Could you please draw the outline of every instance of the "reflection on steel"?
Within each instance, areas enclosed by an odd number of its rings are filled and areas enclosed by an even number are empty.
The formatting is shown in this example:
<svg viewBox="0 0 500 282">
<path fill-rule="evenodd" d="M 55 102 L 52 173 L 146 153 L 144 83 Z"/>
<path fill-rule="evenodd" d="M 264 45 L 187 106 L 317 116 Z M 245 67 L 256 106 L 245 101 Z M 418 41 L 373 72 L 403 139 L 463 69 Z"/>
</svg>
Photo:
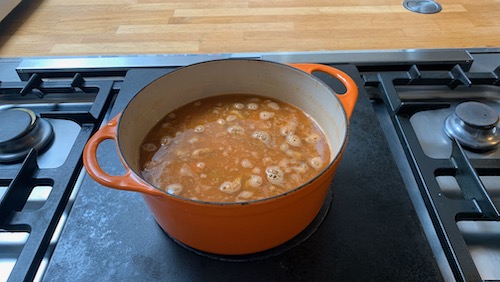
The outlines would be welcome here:
<svg viewBox="0 0 500 282">
<path fill-rule="evenodd" d="M 406 0 L 403 2 L 403 6 L 408 10 L 416 13 L 427 14 L 432 14 L 440 12 L 442 8 L 440 4 L 434 1 L 430 0 Z"/>
</svg>

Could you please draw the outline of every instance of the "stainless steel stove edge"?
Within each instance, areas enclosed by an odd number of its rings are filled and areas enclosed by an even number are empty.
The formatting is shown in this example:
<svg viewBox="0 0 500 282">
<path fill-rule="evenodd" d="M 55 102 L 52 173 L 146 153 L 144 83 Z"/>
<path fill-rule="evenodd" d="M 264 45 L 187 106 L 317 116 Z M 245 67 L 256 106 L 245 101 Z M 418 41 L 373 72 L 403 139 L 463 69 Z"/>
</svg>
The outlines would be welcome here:
<svg viewBox="0 0 500 282">
<path fill-rule="evenodd" d="M 102 71 L 109 70 L 126 70 L 134 68 L 178 67 L 208 60 L 242 58 L 267 60 L 285 63 L 294 62 L 298 63 L 302 62 L 332 64 L 353 64 L 359 66 L 387 65 L 404 63 L 413 64 L 443 64 L 456 63 L 461 65 L 464 69 L 469 69 L 474 59 L 472 54 L 485 53 L 500 53 L 500 48 L 452 49 L 411 49 L 389 50 L 360 50 L 338 51 L 292 52 L 239 53 L 215 54 L 161 54 L 139 55 L 116 55 L 94 56 L 38 57 L 22 57 L 16 69 L 17 74 L 24 79 L 32 73 L 36 72 L 41 73 L 55 71 L 77 72 L 98 70 Z"/>
</svg>

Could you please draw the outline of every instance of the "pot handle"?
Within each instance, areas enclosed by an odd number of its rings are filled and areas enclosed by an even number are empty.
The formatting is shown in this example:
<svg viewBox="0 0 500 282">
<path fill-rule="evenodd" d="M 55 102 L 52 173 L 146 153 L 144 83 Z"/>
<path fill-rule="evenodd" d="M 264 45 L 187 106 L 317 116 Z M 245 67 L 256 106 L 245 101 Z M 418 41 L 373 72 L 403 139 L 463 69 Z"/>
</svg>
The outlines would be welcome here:
<svg viewBox="0 0 500 282">
<path fill-rule="evenodd" d="M 356 84 L 354 80 L 348 75 L 344 72 L 332 67 L 326 65 L 318 64 L 308 64 L 297 63 L 289 65 L 292 66 L 308 73 L 312 75 L 313 71 L 319 71 L 324 72 L 331 75 L 341 81 L 346 88 L 346 92 L 342 94 L 336 94 L 342 104 L 346 113 L 348 120 L 351 116 L 358 96 L 358 89 Z"/>
<path fill-rule="evenodd" d="M 146 183 L 133 172 L 132 171 L 120 155 L 121 162 L 122 162 L 127 173 L 117 176 L 110 175 L 103 170 L 100 166 L 97 159 L 97 149 L 100 143 L 101 143 L 105 140 L 110 139 L 117 140 L 117 127 L 120 114 L 118 114 L 91 137 L 84 148 L 83 157 L 83 162 L 88 174 L 97 182 L 105 186 L 117 189 L 139 192 L 154 196 L 164 196 L 163 192 L 153 187 Z"/>
</svg>

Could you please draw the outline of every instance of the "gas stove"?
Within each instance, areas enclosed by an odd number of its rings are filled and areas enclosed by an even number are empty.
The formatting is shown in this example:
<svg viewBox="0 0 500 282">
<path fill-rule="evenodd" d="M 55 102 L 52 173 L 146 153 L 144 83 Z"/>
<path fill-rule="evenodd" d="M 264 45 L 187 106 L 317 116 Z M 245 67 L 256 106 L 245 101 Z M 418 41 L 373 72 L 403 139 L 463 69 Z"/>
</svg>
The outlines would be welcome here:
<svg viewBox="0 0 500 282">
<path fill-rule="evenodd" d="M 475 50 L 413 50 L 391 51 L 141 56 L 0 59 L 0 233 L 0 280 L 138 280 L 192 280 L 216 277 L 220 280 L 353 280 L 499 280 L 500 276 L 497 266 L 500 262 L 500 150 L 498 145 L 500 102 L 500 49 Z M 355 80 L 360 90 L 360 96 L 351 120 L 348 146 L 318 218 L 298 237 L 278 248 L 251 256 L 223 257 L 198 252 L 180 245 L 161 231 L 138 194 L 114 190 L 98 185 L 86 175 L 81 156 L 86 141 L 103 123 L 120 112 L 140 89 L 156 78 L 182 66 L 206 60 L 234 58 L 261 59 L 285 63 L 306 62 L 327 64 L 342 69 Z M 103 168 L 110 174 L 124 173 L 111 141 L 102 143 L 98 151 Z M 335 79 L 320 73 L 314 73 L 339 93 L 343 91 Z"/>
<path fill-rule="evenodd" d="M 87 82 L 78 74 L 72 80 L 56 81 L 44 81 L 35 74 L 26 82 L 14 81 L 10 82 L 2 81 L 0 85 L 0 126 L 2 130 L 0 137 L 1 142 L 0 149 L 0 223 L 1 269 L 0 273 L 2 278 L 9 277 L 8 272 L 13 272 L 12 278 L 32 277 L 46 256 L 48 249 L 52 248 L 57 240 L 55 230 L 62 227 L 62 216 L 68 212 L 71 206 L 70 196 L 76 192 L 83 177 L 81 153 L 87 140 L 102 122 L 115 92 L 112 81 Z"/>
<path fill-rule="evenodd" d="M 420 71 L 417 66 L 412 66 L 408 71 L 368 74 L 364 76 L 365 86 L 381 118 L 389 120 L 392 125 L 390 129 L 386 129 L 387 136 L 398 140 L 399 156 L 406 159 L 400 166 L 409 168 L 407 171 L 414 176 L 418 188 L 408 190 L 424 203 L 454 276 L 459 280 L 475 281 L 480 280 L 499 280 L 500 272 L 497 266 L 500 259 L 499 239 L 500 235 L 500 127 L 499 123 L 500 103 L 500 61 L 496 61 L 496 66 L 485 72 L 477 72 L 470 68 L 467 73 L 462 67 L 456 66 L 446 71 Z"/>
</svg>

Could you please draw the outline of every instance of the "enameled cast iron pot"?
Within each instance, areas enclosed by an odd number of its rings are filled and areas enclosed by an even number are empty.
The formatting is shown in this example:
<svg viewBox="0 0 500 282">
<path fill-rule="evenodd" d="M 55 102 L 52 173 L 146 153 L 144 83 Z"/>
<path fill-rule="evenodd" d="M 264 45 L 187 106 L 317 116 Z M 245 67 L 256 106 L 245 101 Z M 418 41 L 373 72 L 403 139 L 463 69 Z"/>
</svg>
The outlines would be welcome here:
<svg viewBox="0 0 500 282">
<path fill-rule="evenodd" d="M 121 114 L 116 116 L 91 137 L 86 146 L 83 158 L 88 174 L 98 183 L 113 188 L 141 192 L 159 225 L 172 237 L 192 248 L 211 253 L 229 255 L 249 254 L 273 248 L 291 239 L 307 227 L 318 213 L 324 201 L 347 141 L 349 119 L 358 96 L 358 91 L 354 81 L 347 74 L 328 66 L 312 64 L 295 64 L 291 66 L 272 62 L 252 60 L 219 60 L 200 63 L 181 68 L 159 78 L 142 89 L 130 102 Z M 168 113 L 183 105 L 203 97 L 231 93 L 247 93 L 271 97 L 296 105 L 314 118 L 326 133 L 329 139 L 332 157 L 328 166 L 309 182 L 285 194 L 261 200 L 242 203 L 216 203 L 196 201 L 174 196 L 152 186 L 140 177 L 139 154 L 143 139 L 151 128 Z M 98 163 L 97 146 L 106 139 L 114 139 L 121 159 L 126 170 L 125 175 L 113 176 L 103 171 Z M 335 77 L 345 85 L 345 94 L 337 94 L 320 80 L 312 75 L 312 71 L 322 71 Z"/>
</svg>

